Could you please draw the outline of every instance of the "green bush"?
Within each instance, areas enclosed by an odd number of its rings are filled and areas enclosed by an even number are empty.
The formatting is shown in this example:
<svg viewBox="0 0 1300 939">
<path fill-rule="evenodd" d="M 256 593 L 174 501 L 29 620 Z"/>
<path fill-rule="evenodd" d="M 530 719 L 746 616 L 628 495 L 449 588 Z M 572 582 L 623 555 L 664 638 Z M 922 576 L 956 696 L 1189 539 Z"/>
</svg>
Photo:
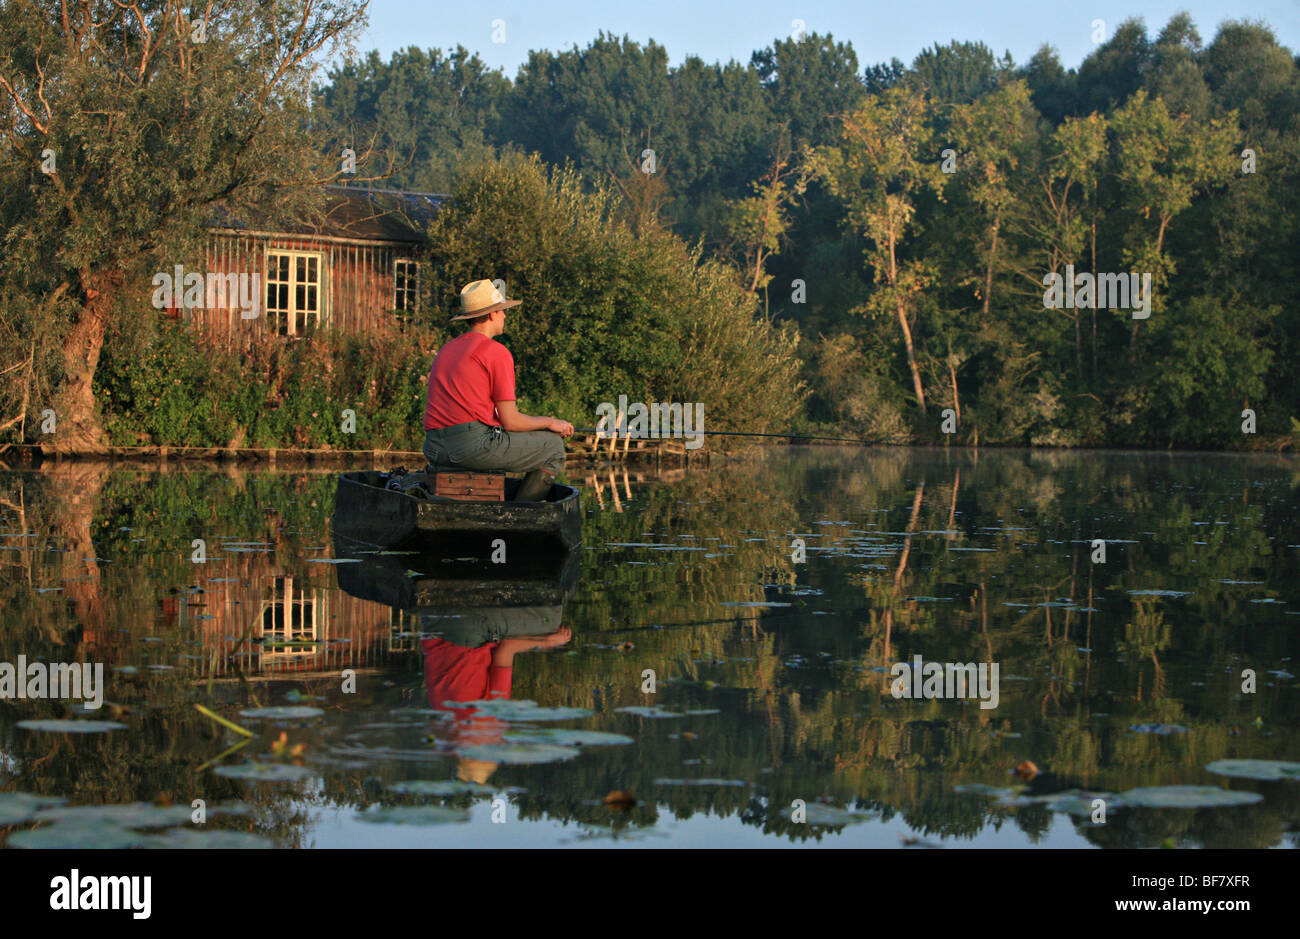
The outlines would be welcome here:
<svg viewBox="0 0 1300 939">
<path fill-rule="evenodd" d="M 95 385 L 113 445 L 223 446 L 364 449 L 376 448 L 419 449 L 427 376 L 439 335 L 425 330 L 372 337 L 323 332 L 309 340 L 293 341 L 267 336 L 243 350 L 231 349 L 181 323 L 162 323 L 106 345 Z M 343 410 L 355 411 L 356 433 L 343 431 Z"/>
<path fill-rule="evenodd" d="M 741 287 L 732 269 L 712 261 L 671 233 L 653 230 L 636 233 L 618 218 L 616 195 L 603 185 L 589 190 L 571 168 L 547 170 L 536 157 L 509 156 L 476 166 L 462 174 L 453 192 L 453 203 L 432 221 L 428 233 L 447 304 L 442 313 L 453 315 L 461 286 L 477 278 L 505 279 L 507 296 L 524 302 L 510 312 L 503 341 L 511 350 L 517 365 L 521 409 L 562 416 L 582 426 L 593 423 L 598 405 L 626 393 L 631 401 L 703 402 L 708 430 L 784 428 L 796 416 L 806 391 L 798 376 L 795 330 L 776 328 L 756 316 L 755 298 Z"/>
</svg>

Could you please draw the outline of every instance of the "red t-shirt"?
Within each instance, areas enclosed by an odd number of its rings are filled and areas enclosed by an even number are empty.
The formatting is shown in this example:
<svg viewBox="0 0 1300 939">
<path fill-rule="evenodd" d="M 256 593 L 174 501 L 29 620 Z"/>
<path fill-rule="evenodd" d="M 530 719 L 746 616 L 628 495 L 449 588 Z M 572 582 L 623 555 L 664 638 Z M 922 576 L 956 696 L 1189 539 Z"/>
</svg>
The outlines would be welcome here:
<svg viewBox="0 0 1300 939">
<path fill-rule="evenodd" d="M 428 430 L 448 427 L 472 421 L 480 421 L 491 426 L 500 426 L 495 414 L 496 402 L 515 400 L 515 377 L 513 357 L 506 347 L 478 332 L 470 331 L 444 344 L 435 358 L 428 381 L 428 395 L 423 428 Z"/>
</svg>

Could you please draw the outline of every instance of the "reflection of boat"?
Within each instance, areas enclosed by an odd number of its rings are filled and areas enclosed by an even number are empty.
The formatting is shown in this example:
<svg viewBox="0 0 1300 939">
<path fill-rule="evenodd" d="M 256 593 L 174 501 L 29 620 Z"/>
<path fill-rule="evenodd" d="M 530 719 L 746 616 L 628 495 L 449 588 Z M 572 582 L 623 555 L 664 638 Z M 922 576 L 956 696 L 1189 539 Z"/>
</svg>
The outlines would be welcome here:
<svg viewBox="0 0 1300 939">
<path fill-rule="evenodd" d="M 486 562 L 459 563 L 442 561 L 434 555 L 361 553 L 336 537 L 335 551 L 336 557 L 356 557 L 358 562 L 337 565 L 338 582 L 341 589 L 351 596 L 384 604 L 399 610 L 414 611 L 426 608 L 530 606 L 552 606 L 562 604 L 572 592 L 578 581 L 581 553 L 575 552 L 538 557 L 520 554 L 507 564 L 497 565 Z"/>
<path fill-rule="evenodd" d="M 490 556 L 494 539 L 504 539 L 508 550 L 519 552 L 570 551 L 581 544 L 581 518 L 578 490 L 554 483 L 546 502 L 510 502 L 522 480 L 506 478 L 504 502 L 459 501 L 434 497 L 423 498 L 401 491 L 386 489 L 377 471 L 358 471 L 339 475 L 333 526 L 335 533 L 358 542 L 386 547 L 417 546 L 429 550 L 452 550 L 458 555 Z"/>
</svg>

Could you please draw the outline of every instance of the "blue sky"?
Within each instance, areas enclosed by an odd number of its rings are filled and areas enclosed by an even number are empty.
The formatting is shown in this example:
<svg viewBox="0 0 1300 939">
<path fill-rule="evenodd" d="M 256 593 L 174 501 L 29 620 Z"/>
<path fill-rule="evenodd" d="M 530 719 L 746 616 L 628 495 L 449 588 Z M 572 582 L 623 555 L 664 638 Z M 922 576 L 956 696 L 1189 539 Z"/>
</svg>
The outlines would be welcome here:
<svg viewBox="0 0 1300 939">
<path fill-rule="evenodd" d="M 747 63 L 751 53 L 779 36 L 790 36 L 794 19 L 802 20 L 810 32 L 827 33 L 851 42 L 863 66 L 897 57 L 908 64 L 922 48 L 951 40 L 982 40 L 999 56 L 1008 49 L 1017 63 L 1024 63 L 1043 42 L 1056 46 L 1067 67 L 1077 66 L 1092 48 L 1093 19 L 1105 20 L 1108 37 L 1123 19 L 1142 15 L 1153 38 L 1176 11 L 1190 12 L 1205 43 L 1209 44 L 1223 19 L 1263 19 L 1292 51 L 1300 50 L 1300 0 L 1252 0 L 1244 4 L 1230 0 L 1073 0 L 1006 0 L 1000 3 L 947 0 L 899 0 L 889 3 L 855 0 L 755 0 L 748 2 L 681 0 L 549 0 L 488 0 L 453 4 L 412 0 L 371 0 L 370 25 L 358 44 L 362 52 L 377 48 L 386 60 L 394 50 L 408 46 L 454 48 L 458 43 L 477 52 L 490 67 L 502 67 L 512 79 L 530 49 L 585 47 L 601 29 L 642 42 L 653 38 L 667 49 L 672 64 L 693 53 L 710 62 L 734 59 Z M 505 42 L 492 42 L 493 20 L 505 20 Z"/>
</svg>

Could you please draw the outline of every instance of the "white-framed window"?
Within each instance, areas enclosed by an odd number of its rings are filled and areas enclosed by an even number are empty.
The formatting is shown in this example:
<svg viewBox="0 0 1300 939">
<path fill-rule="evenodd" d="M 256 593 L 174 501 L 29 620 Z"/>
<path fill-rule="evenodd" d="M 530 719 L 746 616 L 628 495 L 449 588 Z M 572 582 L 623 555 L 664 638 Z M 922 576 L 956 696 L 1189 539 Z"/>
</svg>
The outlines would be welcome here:
<svg viewBox="0 0 1300 939">
<path fill-rule="evenodd" d="M 269 329 L 281 335 L 302 335 L 310 328 L 319 327 L 324 320 L 324 262 L 322 253 L 268 248 L 266 260 L 266 299 L 265 312 Z"/>
<path fill-rule="evenodd" d="M 263 601 L 258 624 L 261 637 L 265 644 L 262 654 L 262 664 L 266 665 L 315 654 L 319 649 L 316 640 L 320 639 L 323 628 L 325 603 L 320 590 L 296 588 L 293 576 L 278 576 L 270 590 L 270 598 Z"/>
<path fill-rule="evenodd" d="M 398 258 L 394 260 L 392 309 L 408 313 L 418 312 L 418 300 L 420 273 L 420 263 L 410 259 Z"/>
</svg>

